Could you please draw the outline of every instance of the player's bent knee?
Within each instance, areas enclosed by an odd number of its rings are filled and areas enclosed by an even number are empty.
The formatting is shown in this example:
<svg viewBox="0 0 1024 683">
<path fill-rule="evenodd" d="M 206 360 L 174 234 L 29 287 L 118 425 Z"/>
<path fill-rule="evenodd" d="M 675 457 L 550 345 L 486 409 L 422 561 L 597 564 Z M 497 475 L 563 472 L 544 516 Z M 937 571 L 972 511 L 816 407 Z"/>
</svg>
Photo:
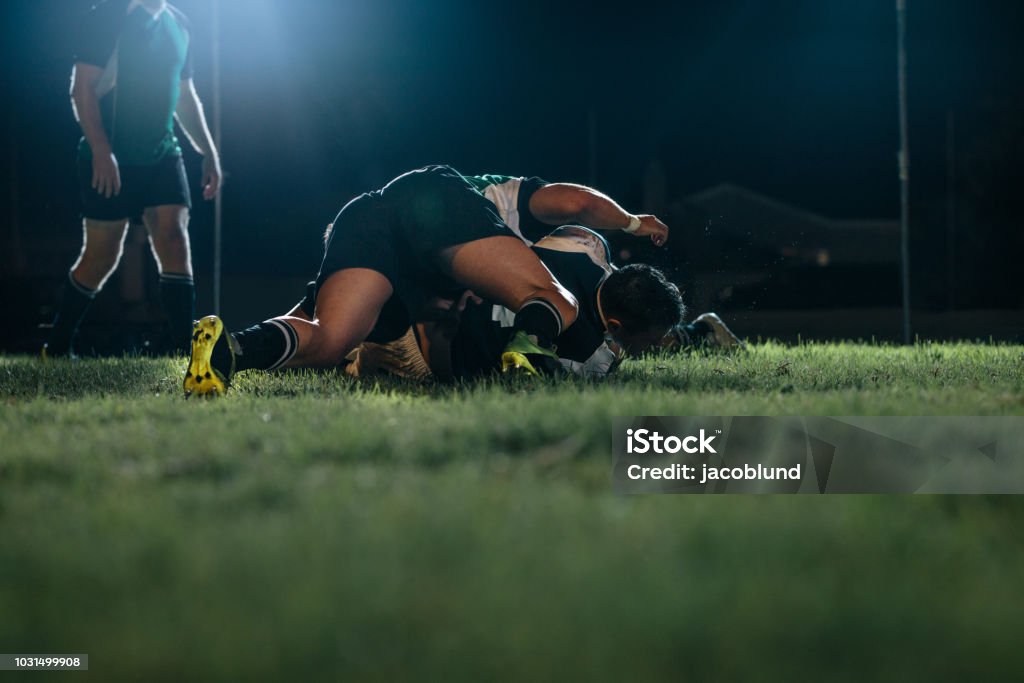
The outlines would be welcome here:
<svg viewBox="0 0 1024 683">
<path fill-rule="evenodd" d="M 329 368 L 341 364 L 345 357 L 357 346 L 359 342 L 346 337 L 322 333 L 313 336 L 303 347 L 303 364 L 316 367 Z"/>
<path fill-rule="evenodd" d="M 563 327 L 567 327 L 575 321 L 578 314 L 579 306 L 578 302 L 572 294 L 567 290 L 553 287 L 549 288 L 537 289 L 527 293 L 517 304 L 517 308 L 533 299 L 542 299 L 552 304 L 558 311 L 562 318 Z"/>
<path fill-rule="evenodd" d="M 154 235 L 152 239 L 154 249 L 161 254 L 184 254 L 188 252 L 189 246 L 188 234 L 176 229 L 158 235 Z"/>
</svg>

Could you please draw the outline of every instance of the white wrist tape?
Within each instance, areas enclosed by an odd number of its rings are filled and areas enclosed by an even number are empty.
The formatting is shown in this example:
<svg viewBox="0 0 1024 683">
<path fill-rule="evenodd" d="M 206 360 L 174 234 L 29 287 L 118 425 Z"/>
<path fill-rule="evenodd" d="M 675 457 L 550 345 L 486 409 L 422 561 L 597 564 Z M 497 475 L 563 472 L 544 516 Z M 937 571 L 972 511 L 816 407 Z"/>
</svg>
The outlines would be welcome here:
<svg viewBox="0 0 1024 683">
<path fill-rule="evenodd" d="M 640 228 L 641 224 L 641 219 L 635 215 L 631 215 L 629 225 L 623 229 L 623 231 L 631 234 L 636 232 Z"/>
</svg>

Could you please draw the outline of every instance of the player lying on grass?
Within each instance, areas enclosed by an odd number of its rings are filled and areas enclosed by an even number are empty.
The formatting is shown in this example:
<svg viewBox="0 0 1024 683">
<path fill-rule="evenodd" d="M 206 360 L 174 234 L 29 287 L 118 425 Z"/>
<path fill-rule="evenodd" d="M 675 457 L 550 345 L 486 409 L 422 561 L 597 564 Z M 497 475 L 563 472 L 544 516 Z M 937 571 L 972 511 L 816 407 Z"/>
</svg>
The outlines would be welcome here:
<svg viewBox="0 0 1024 683">
<path fill-rule="evenodd" d="M 616 368 L 624 356 L 636 355 L 665 345 L 671 339 L 675 348 L 693 348 L 704 345 L 731 348 L 740 343 L 715 314 L 704 314 L 688 325 L 681 322 L 684 310 L 679 290 L 657 270 L 647 265 L 632 265 L 619 269 L 612 264 L 609 247 L 602 237 L 581 226 L 562 226 L 532 246 L 533 251 L 579 303 L 577 322 L 554 341 L 561 366 L 566 372 L 590 378 L 601 378 Z M 355 376 L 367 376 L 382 372 L 419 381 L 438 379 L 467 379 L 491 374 L 501 369 L 495 359 L 512 335 L 512 314 L 504 307 L 464 295 L 445 322 L 420 322 L 399 339 L 386 344 L 364 343 L 350 359 L 345 371 Z"/>
<path fill-rule="evenodd" d="M 345 205 L 332 224 L 319 273 L 308 296 L 309 316 L 286 315 L 271 319 L 232 336 L 225 333 L 221 320 L 211 315 L 196 323 L 184 387 L 185 394 L 223 394 L 233 372 L 240 370 L 336 366 L 364 340 L 387 343 L 401 337 L 433 299 L 455 299 L 468 288 L 514 312 L 512 337 L 500 356 L 504 367 L 536 372 L 535 366 L 558 365 L 552 341 L 575 322 L 579 305 L 526 245 L 524 231 L 533 233 L 542 225 L 553 226 L 572 220 L 604 229 L 622 229 L 663 245 L 669 229 L 654 216 L 632 216 L 609 198 L 586 187 L 492 176 L 467 178 L 448 166 L 430 166 L 398 176 L 383 188 L 360 196 Z M 511 224 L 503 220 L 496 201 L 501 202 Z"/>
<path fill-rule="evenodd" d="M 686 352 L 704 349 L 710 350 L 731 351 L 745 348 L 745 344 L 731 331 L 715 312 L 707 312 L 698 316 L 689 323 L 680 323 L 663 339 L 660 345 L 664 351 Z"/>
</svg>

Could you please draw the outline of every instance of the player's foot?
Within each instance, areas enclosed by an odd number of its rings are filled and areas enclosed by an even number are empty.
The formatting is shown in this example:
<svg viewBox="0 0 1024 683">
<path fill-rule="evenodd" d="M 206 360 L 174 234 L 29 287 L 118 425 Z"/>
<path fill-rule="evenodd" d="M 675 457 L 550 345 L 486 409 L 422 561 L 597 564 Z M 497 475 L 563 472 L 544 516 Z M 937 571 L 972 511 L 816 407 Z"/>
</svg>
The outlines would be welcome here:
<svg viewBox="0 0 1024 683">
<path fill-rule="evenodd" d="M 194 394 L 201 396 L 220 396 L 226 392 L 235 369 L 235 354 L 234 341 L 219 318 L 211 315 L 195 322 L 192 336 L 191 355 L 184 380 L 183 387 L 186 398 Z"/>
<path fill-rule="evenodd" d="M 744 344 L 725 324 L 715 313 L 704 313 L 689 323 L 676 325 L 665 338 L 661 345 L 664 350 L 678 352 L 688 352 L 700 349 L 711 349 L 729 351 L 744 348 Z"/>
<path fill-rule="evenodd" d="M 726 350 L 743 348 L 744 344 L 725 324 L 717 314 L 709 312 L 700 315 L 692 321 L 698 329 L 702 329 L 700 325 L 702 323 L 708 329 L 704 334 L 705 346 Z"/>
<path fill-rule="evenodd" d="M 524 373 L 532 376 L 557 374 L 561 367 L 558 357 L 553 350 L 542 347 L 523 331 L 519 330 L 514 335 L 505 348 L 501 356 L 502 373 L 506 374 L 515 373 Z"/>
</svg>

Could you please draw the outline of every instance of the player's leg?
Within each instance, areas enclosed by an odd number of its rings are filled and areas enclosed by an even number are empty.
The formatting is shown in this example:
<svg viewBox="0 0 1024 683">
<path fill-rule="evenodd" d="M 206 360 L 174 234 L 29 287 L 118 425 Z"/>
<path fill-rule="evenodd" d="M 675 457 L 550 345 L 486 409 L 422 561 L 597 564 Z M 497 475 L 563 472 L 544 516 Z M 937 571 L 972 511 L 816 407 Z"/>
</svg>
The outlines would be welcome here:
<svg viewBox="0 0 1024 683">
<path fill-rule="evenodd" d="M 117 267 L 123 251 L 123 246 L 129 223 L 127 218 L 115 220 L 97 220 L 88 218 L 83 220 L 83 246 L 79 256 L 70 271 L 61 301 L 47 342 L 43 351 L 45 356 L 54 357 L 71 354 L 78 328 L 96 295 Z"/>
<path fill-rule="evenodd" d="M 184 384 L 186 394 L 222 394 L 233 372 L 249 369 L 271 370 L 286 367 L 333 367 L 368 336 L 373 329 L 381 310 L 393 293 L 392 284 L 381 274 L 370 269 L 352 268 L 335 272 L 324 281 L 317 293 L 314 317 L 282 316 L 268 320 L 233 335 L 226 334 L 219 319 L 209 316 L 197 322 L 193 335 L 192 355 Z"/>
<path fill-rule="evenodd" d="M 188 229 L 189 211 L 186 205 L 162 205 L 147 208 L 143 214 L 144 222 L 149 234 L 150 244 L 160 272 L 160 297 L 169 322 L 173 349 L 177 351 L 187 350 L 195 313 L 195 294 Z"/>
<path fill-rule="evenodd" d="M 295 329 L 297 339 L 296 352 L 282 367 L 332 367 L 337 365 L 372 332 L 382 309 L 393 293 L 393 287 L 385 276 L 373 270 L 362 268 L 353 268 L 336 272 L 327 278 L 317 291 L 314 320 L 292 317 L 284 319 Z"/>
<path fill-rule="evenodd" d="M 540 260 L 523 242 L 513 237 L 497 236 L 457 245 L 441 251 L 441 266 L 455 279 L 483 298 L 496 302 L 515 312 L 513 343 L 505 350 L 523 356 L 546 356 L 558 363 L 552 349 L 555 338 L 575 321 L 579 306 L 572 294 L 562 286 Z M 503 356 L 503 366 L 507 368 L 510 363 L 524 367 L 533 373 L 530 363 L 522 364 L 517 358 L 507 357 Z"/>
</svg>

